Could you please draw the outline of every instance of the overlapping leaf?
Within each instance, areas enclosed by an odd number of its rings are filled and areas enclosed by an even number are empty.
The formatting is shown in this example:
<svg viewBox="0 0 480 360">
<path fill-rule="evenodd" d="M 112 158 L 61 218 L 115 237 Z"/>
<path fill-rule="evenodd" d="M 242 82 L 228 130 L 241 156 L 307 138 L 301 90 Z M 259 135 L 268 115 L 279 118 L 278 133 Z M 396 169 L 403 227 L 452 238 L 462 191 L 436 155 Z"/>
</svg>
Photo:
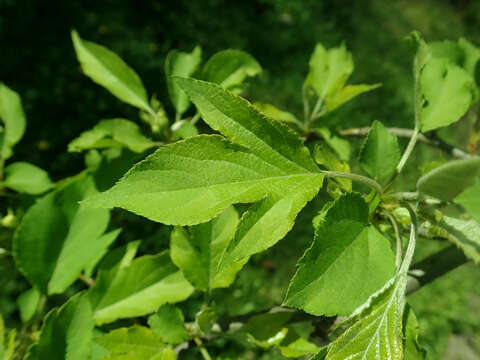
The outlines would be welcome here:
<svg viewBox="0 0 480 360">
<path fill-rule="evenodd" d="M 462 250 L 468 258 L 472 259 L 476 263 L 480 263 L 480 223 L 472 219 L 468 220 L 459 219 L 447 216 L 443 216 L 441 220 L 438 224 L 441 228 L 445 229 L 448 233 L 447 239 L 452 242 Z"/>
<path fill-rule="evenodd" d="M 64 190 L 48 194 L 39 200 L 27 211 L 15 233 L 14 246 L 14 255 L 18 267 L 32 284 L 36 285 L 41 291 L 51 294 L 62 292 L 75 281 L 87 264 L 107 247 L 114 238 L 102 236 L 107 228 L 110 219 L 109 211 L 102 209 L 93 209 L 78 205 L 79 201 L 96 192 L 95 186 L 91 176 L 67 186 Z"/>
<path fill-rule="evenodd" d="M 187 95 L 183 91 L 175 82 L 172 77 L 175 76 L 180 76 L 185 77 L 192 76 L 197 70 L 201 62 L 201 48 L 197 46 L 191 53 L 182 52 L 177 50 L 173 50 L 168 53 L 165 62 L 165 72 L 168 90 L 170 97 L 178 116 L 180 116 L 190 107 L 190 101 Z"/>
<path fill-rule="evenodd" d="M 245 260 L 223 269 L 219 268 L 221 259 L 235 233 L 239 219 L 236 210 L 232 207 L 230 207 L 218 217 L 209 222 L 191 227 L 187 230 L 179 227 L 174 229 L 171 236 L 171 256 L 174 263 L 180 268 L 187 279 L 191 283 L 198 289 L 205 291 L 215 288 L 222 287 L 228 287 L 233 281 L 236 274 L 244 264 Z"/>
<path fill-rule="evenodd" d="M 193 225 L 210 220 L 232 204 L 258 202 L 242 217 L 233 240 L 229 245 L 221 264 L 226 267 L 273 245 L 291 229 L 297 214 L 310 199 L 317 193 L 323 182 L 323 176 L 313 162 L 308 151 L 297 136 L 285 125 L 265 117 L 243 99 L 228 92 L 217 85 L 196 80 L 178 78 L 177 83 L 191 98 L 208 124 L 231 141 L 226 140 L 218 135 L 193 137 L 186 140 L 159 148 L 156 152 L 130 170 L 113 188 L 86 201 L 89 206 L 106 207 L 121 207 L 156 221 L 176 225 Z"/>
<path fill-rule="evenodd" d="M 105 47 L 82 39 L 74 29 L 71 34 L 74 47 L 83 72 L 95 82 L 104 87 L 119 99 L 131 105 L 149 112 L 153 111 L 149 104 L 146 91 L 141 80 L 134 70 L 127 65 L 120 57 Z"/>
<path fill-rule="evenodd" d="M 90 360 L 91 347 L 94 325 L 92 317 L 92 311 L 87 298 L 82 294 L 78 294 L 59 309 L 53 309 L 46 317 L 43 324 L 38 342 L 30 348 L 24 360 L 43 360 L 47 359 L 64 360 Z"/>
<path fill-rule="evenodd" d="M 345 332 L 329 345 L 328 352 L 325 358 L 327 360 L 361 359 L 368 360 L 381 360 L 385 359 L 400 360 L 404 359 L 403 317 L 405 306 L 405 294 L 407 282 L 407 274 L 412 259 L 416 241 L 416 229 L 412 225 L 409 245 L 400 269 L 396 275 L 381 289 L 375 293 L 361 306 L 354 312 L 353 323 Z"/>
<path fill-rule="evenodd" d="M 153 332 L 159 336 L 164 342 L 175 345 L 186 341 L 189 336 L 184 324 L 184 317 L 182 311 L 177 307 L 171 304 L 167 304 L 160 307 L 157 312 L 148 318 L 148 323 Z"/>
<path fill-rule="evenodd" d="M 101 358 L 104 360 L 175 360 L 176 357 L 172 349 L 167 346 L 162 342 L 161 338 L 146 327 L 138 326 L 133 326 L 128 328 L 119 328 L 99 337 L 95 338 L 95 342 L 101 346 L 109 354 Z"/>
<path fill-rule="evenodd" d="M 193 290 L 192 286 L 187 282 L 181 273 L 171 261 L 168 253 L 164 252 L 157 255 L 149 255 L 138 258 L 126 266 L 114 267 L 109 270 L 101 271 L 94 285 L 88 293 L 94 311 L 93 315 L 96 323 L 101 324 L 111 322 L 118 319 L 141 316 L 154 312 L 164 303 L 182 301 L 189 297 Z"/>
<path fill-rule="evenodd" d="M 316 315 L 349 315 L 360 305 L 366 301 L 370 295 L 379 289 L 393 276 L 395 267 L 393 254 L 388 240 L 383 237 L 368 221 L 369 212 L 367 204 L 359 194 L 349 193 L 326 205 L 320 217 L 316 219 L 315 240 L 298 263 L 298 269 L 291 281 L 284 303 L 285 305 L 296 307 Z"/>
<path fill-rule="evenodd" d="M 478 222 L 480 222 L 480 179 L 475 184 L 467 188 L 455 198 L 455 202 L 463 206 L 472 217 Z"/>
</svg>

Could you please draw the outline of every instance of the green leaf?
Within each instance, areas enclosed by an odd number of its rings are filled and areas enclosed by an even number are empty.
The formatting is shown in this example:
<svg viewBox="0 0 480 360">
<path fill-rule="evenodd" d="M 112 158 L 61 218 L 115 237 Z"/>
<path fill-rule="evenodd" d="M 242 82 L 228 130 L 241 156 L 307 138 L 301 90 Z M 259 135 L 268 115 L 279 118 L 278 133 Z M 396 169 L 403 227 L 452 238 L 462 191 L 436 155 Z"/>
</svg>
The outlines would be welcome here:
<svg viewBox="0 0 480 360">
<path fill-rule="evenodd" d="M 312 87 L 320 98 L 323 99 L 336 93 L 341 90 L 353 71 L 354 67 L 352 55 L 346 48 L 345 43 L 338 47 L 327 50 L 319 43 L 316 46 L 309 63 L 310 71 L 307 77 L 307 84 Z"/>
<path fill-rule="evenodd" d="M 4 123 L 5 131 L 5 143 L 7 147 L 13 147 L 23 136 L 26 126 L 26 121 L 20 97 L 17 93 L 0 82 L 0 120 Z M 2 156 L 4 156 L 5 149 L 2 149 Z"/>
<path fill-rule="evenodd" d="M 7 338 L 5 340 L 5 326 L 3 318 L 0 313 L 0 359 L 5 360 L 12 360 L 15 352 L 16 344 L 16 333 L 17 335 L 16 329 L 12 329 L 8 334 Z"/>
<path fill-rule="evenodd" d="M 92 209 L 78 204 L 79 201 L 96 192 L 95 186 L 91 177 L 87 177 L 79 181 L 75 182 L 68 186 L 64 190 L 51 193 L 38 200 L 26 213 L 15 233 L 13 252 L 17 266 L 31 283 L 37 286 L 42 292 L 50 294 L 61 293 L 76 280 L 86 265 L 110 244 L 106 241 L 102 241 L 101 237 L 106 229 L 109 222 L 109 211 L 102 209 Z"/>
<path fill-rule="evenodd" d="M 405 360 L 421 360 L 425 359 L 426 355 L 425 351 L 420 344 L 419 339 L 419 325 L 416 317 L 411 307 L 407 305 L 404 316 L 404 337 L 405 341 L 404 356 Z"/>
<path fill-rule="evenodd" d="M 37 166 L 24 162 L 16 162 L 9 165 L 5 168 L 5 176 L 4 185 L 9 188 L 18 192 L 34 195 L 42 193 L 52 188 L 53 184 L 47 172 Z"/>
<path fill-rule="evenodd" d="M 475 184 L 480 173 L 480 157 L 472 157 L 470 158 L 450 161 L 443 165 L 437 167 L 427 173 L 420 178 L 417 183 L 417 190 L 425 194 L 432 196 L 441 200 L 448 201 L 453 199 L 467 188 Z"/>
<path fill-rule="evenodd" d="M 321 135 L 321 136 L 328 145 L 328 146 L 334 150 L 342 161 L 349 161 L 350 157 L 351 150 L 350 143 L 346 140 L 339 137 L 333 134 L 330 129 L 323 127 L 325 128 L 316 128 L 315 131 Z"/>
<path fill-rule="evenodd" d="M 326 360 L 339 360 L 360 358 L 367 360 L 392 359 L 404 359 L 403 328 L 403 317 L 405 306 L 405 295 L 408 271 L 412 260 L 416 242 L 416 226 L 412 225 L 409 243 L 401 266 L 397 273 L 384 287 L 376 292 L 362 305 L 356 309 L 350 320 L 351 325 L 345 332 L 329 345 Z"/>
<path fill-rule="evenodd" d="M 19 295 L 17 299 L 17 303 L 20 314 L 21 319 L 23 323 L 28 322 L 35 314 L 40 301 L 41 293 L 35 288 L 30 288 Z"/>
<path fill-rule="evenodd" d="M 233 238 L 236 230 L 239 219 L 236 210 L 232 207 L 230 207 L 218 217 L 209 222 L 190 227 L 188 230 L 178 227 L 174 229 L 171 235 L 171 256 L 173 261 L 182 271 L 187 280 L 198 289 L 204 291 L 215 288 L 222 287 L 228 287 L 234 280 L 236 274 L 240 269 L 244 265 L 245 261 L 233 264 L 229 268 L 219 269 L 220 260 L 228 245 Z"/>
<path fill-rule="evenodd" d="M 314 157 L 316 162 L 320 165 L 324 166 L 327 170 L 343 172 L 350 172 L 350 168 L 348 163 L 339 161 L 335 155 L 329 148 L 323 144 L 316 144 L 314 151 Z M 327 179 L 331 182 L 335 182 L 339 184 L 343 190 L 348 192 L 352 191 L 352 180 L 347 178 L 338 178 L 334 179 Z"/>
<path fill-rule="evenodd" d="M 315 315 L 349 315 L 360 305 L 366 301 L 372 293 L 378 290 L 393 276 L 395 269 L 394 256 L 390 248 L 390 244 L 368 221 L 369 212 L 368 205 L 358 193 L 347 193 L 332 203 L 328 203 L 322 211 L 321 217 L 316 220 L 315 238 L 313 243 L 300 260 L 297 271 L 292 279 L 284 301 L 284 305 L 298 308 Z"/>
<path fill-rule="evenodd" d="M 90 360 L 92 338 L 94 326 L 90 304 L 87 299 L 83 294 L 78 294 L 72 298 L 59 309 L 54 309 L 47 314 L 43 324 L 38 342 L 28 350 L 25 360 L 43 360 L 47 359 L 58 360 Z"/>
<path fill-rule="evenodd" d="M 108 323 L 118 319 L 142 316 L 154 312 L 162 305 L 168 302 L 172 303 L 184 300 L 189 297 L 193 290 L 192 286 L 186 281 L 181 273 L 171 261 L 168 252 L 163 252 L 157 255 L 148 255 L 135 259 L 131 264 L 119 268 L 115 267 L 110 270 L 100 272 L 94 285 L 88 292 L 94 311 L 94 318 L 97 325 Z"/>
<path fill-rule="evenodd" d="M 298 339 L 285 346 L 280 346 L 280 350 L 283 356 L 290 358 L 296 358 L 311 354 L 315 354 L 319 351 L 319 347 L 303 338 L 298 338 Z"/>
<path fill-rule="evenodd" d="M 480 180 L 477 179 L 477 182 L 473 185 L 467 188 L 454 199 L 455 202 L 463 206 L 470 215 L 478 222 L 480 222 Z"/>
<path fill-rule="evenodd" d="M 146 327 L 136 325 L 128 328 L 118 328 L 93 340 L 108 351 L 110 354 L 102 358 L 106 360 L 164 360 L 170 359 L 165 355 L 171 351 L 162 341 L 160 337 Z"/>
<path fill-rule="evenodd" d="M 371 91 L 381 86 L 378 82 L 377 84 L 372 84 L 370 85 L 366 84 L 352 85 L 348 85 L 344 87 L 340 90 L 331 96 L 326 98 L 326 102 L 325 103 L 326 107 L 329 112 L 334 110 L 343 104 L 347 102 L 361 94 Z"/>
<path fill-rule="evenodd" d="M 95 268 L 102 258 L 104 257 L 108 250 L 108 246 L 110 246 L 117 238 L 122 230 L 120 229 L 116 229 L 105 234 L 96 240 L 100 244 L 102 244 L 102 250 L 97 252 L 96 256 L 90 260 L 88 264 L 84 267 L 84 275 L 87 279 L 91 277 Z"/>
<path fill-rule="evenodd" d="M 463 220 L 447 216 L 443 216 L 441 221 L 437 224 L 448 232 L 447 239 L 452 242 L 464 252 L 467 257 L 476 263 L 480 263 L 480 223 L 474 220 Z"/>
<path fill-rule="evenodd" d="M 359 162 L 362 167 L 373 179 L 382 184 L 388 181 L 395 172 L 397 164 L 400 160 L 400 150 L 396 136 L 392 134 L 386 129 L 382 123 L 375 120 L 367 136 L 364 141 L 360 151 Z"/>
<path fill-rule="evenodd" d="M 201 62 L 201 48 L 197 45 L 191 53 L 182 52 L 177 50 L 170 51 L 167 55 L 165 62 L 165 71 L 167 84 L 170 97 L 171 100 L 177 113 L 177 117 L 180 117 L 190 107 L 190 101 L 188 97 L 180 87 L 175 82 L 172 77 L 177 76 L 187 77 L 193 75 L 197 70 Z"/>
<path fill-rule="evenodd" d="M 432 58 L 425 65 L 420 75 L 421 90 L 425 99 L 420 115 L 421 131 L 425 132 L 449 125 L 457 121 L 466 113 L 473 101 L 474 87 L 474 83 L 471 77 L 466 71 L 444 58 Z"/>
<path fill-rule="evenodd" d="M 231 89 L 240 85 L 247 76 L 252 77 L 261 73 L 262 69 L 259 63 L 249 54 L 240 50 L 228 49 L 216 53 L 206 63 L 202 72 L 202 79 L 211 82 L 219 84 L 226 89 Z M 177 74 L 181 76 L 188 76 L 189 74 L 182 75 Z"/>
<path fill-rule="evenodd" d="M 84 132 L 78 137 L 69 143 L 68 150 L 72 152 L 78 152 L 83 150 L 123 146 L 134 152 L 141 153 L 154 146 L 156 143 L 142 134 L 139 127 L 134 123 L 125 119 L 118 118 L 113 119 L 102 120 L 92 129 Z"/>
<path fill-rule="evenodd" d="M 171 304 L 167 304 L 161 306 L 155 314 L 151 315 L 148 319 L 148 323 L 153 332 L 159 336 L 164 342 L 175 345 L 185 342 L 188 338 L 188 334 L 184 324 L 184 317 L 182 311 L 177 307 Z"/>
<path fill-rule="evenodd" d="M 252 104 L 260 111 L 260 112 L 264 114 L 268 117 L 275 120 L 282 122 L 289 123 L 296 123 L 296 124 L 300 123 L 298 119 L 292 113 L 285 111 L 281 110 L 273 105 L 266 103 L 256 102 Z"/>
<path fill-rule="evenodd" d="M 178 78 L 177 82 L 192 99 L 206 123 L 236 144 L 231 143 L 217 135 L 202 135 L 162 147 L 133 168 L 110 190 L 86 201 L 91 206 L 108 207 L 121 207 L 158 222 L 176 225 L 193 225 L 210 220 L 232 204 L 258 202 L 243 216 L 234 239 L 229 245 L 222 261 L 222 266 L 227 267 L 273 245 L 291 229 L 297 214 L 315 195 L 322 185 L 323 176 L 311 159 L 308 149 L 304 147 L 300 139 L 285 125 L 264 116 L 243 99 L 228 92 L 217 85 L 196 80 Z"/>
<path fill-rule="evenodd" d="M 81 65 L 83 72 L 95 82 L 104 87 L 115 96 L 122 101 L 143 110 L 152 113 L 153 111 L 149 104 L 147 94 L 142 82 L 136 72 L 131 68 L 117 55 L 105 47 L 92 42 L 81 39 L 76 31 L 72 30 L 71 35 L 77 58 Z"/>
</svg>

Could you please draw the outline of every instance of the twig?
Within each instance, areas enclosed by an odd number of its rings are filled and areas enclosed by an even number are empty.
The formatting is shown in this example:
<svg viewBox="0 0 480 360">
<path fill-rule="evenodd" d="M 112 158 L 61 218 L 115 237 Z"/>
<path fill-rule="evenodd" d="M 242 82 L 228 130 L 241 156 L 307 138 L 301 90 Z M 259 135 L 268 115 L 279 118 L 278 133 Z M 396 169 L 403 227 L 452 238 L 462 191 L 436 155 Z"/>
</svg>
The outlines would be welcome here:
<svg viewBox="0 0 480 360">
<path fill-rule="evenodd" d="M 333 177 L 346 178 L 359 182 L 366 184 L 374 189 L 380 194 L 382 194 L 382 188 L 380 184 L 379 184 L 375 181 L 374 180 L 367 177 L 352 173 L 348 173 L 333 171 L 322 171 L 323 174 L 327 177 Z"/>
</svg>

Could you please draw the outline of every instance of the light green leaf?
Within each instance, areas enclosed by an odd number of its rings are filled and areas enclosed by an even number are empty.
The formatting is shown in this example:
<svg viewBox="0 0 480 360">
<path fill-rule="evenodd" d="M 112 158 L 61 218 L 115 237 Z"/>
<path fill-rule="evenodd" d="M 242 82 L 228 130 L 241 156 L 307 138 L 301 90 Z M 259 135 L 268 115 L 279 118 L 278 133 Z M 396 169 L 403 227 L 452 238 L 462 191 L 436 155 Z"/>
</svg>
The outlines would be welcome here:
<svg viewBox="0 0 480 360">
<path fill-rule="evenodd" d="M 43 360 L 47 359 L 64 360 L 90 360 L 94 324 L 93 322 L 91 308 L 87 298 L 82 294 L 78 294 L 72 298 L 59 309 L 54 309 L 47 314 L 43 324 L 38 342 L 28 350 L 25 360 Z"/>
<path fill-rule="evenodd" d="M 328 170 L 334 171 L 345 172 L 350 173 L 350 168 L 348 163 L 339 161 L 338 159 L 328 146 L 324 144 L 316 144 L 314 150 L 314 157 L 316 162 L 320 165 L 324 166 Z M 337 178 L 333 179 L 328 179 L 330 185 L 333 181 L 334 184 L 338 183 L 343 190 L 348 192 L 352 191 L 352 180 L 347 178 Z"/>
<path fill-rule="evenodd" d="M 421 131 L 425 132 L 449 125 L 457 121 L 466 113 L 473 101 L 474 87 L 475 86 L 472 78 L 465 70 L 455 65 L 447 59 L 443 58 L 432 58 L 426 64 L 420 74 L 421 90 L 425 99 L 420 115 Z"/>
<path fill-rule="evenodd" d="M 354 69 L 353 59 L 351 53 L 346 48 L 345 43 L 338 47 L 327 50 L 319 43 L 316 46 L 309 63 L 310 71 L 307 77 L 307 85 L 311 86 L 322 100 L 336 93 L 341 90 Z"/>
<path fill-rule="evenodd" d="M 0 146 L 0 154 L 4 159 L 8 159 L 12 154 L 12 147 L 18 142 L 19 142 L 25 132 L 26 123 L 25 114 L 23 111 L 22 102 L 20 98 L 16 92 L 9 88 L 0 81 L 0 120 L 5 125 L 1 135 Z"/>
<path fill-rule="evenodd" d="M 108 207 L 121 207 L 155 221 L 176 225 L 193 225 L 210 220 L 232 204 L 258 202 L 243 216 L 234 239 L 230 244 L 222 260 L 222 267 L 227 267 L 273 245 L 291 229 L 297 214 L 322 186 L 323 176 L 313 162 L 307 149 L 293 131 L 283 124 L 265 117 L 243 99 L 228 92 L 217 85 L 196 80 L 178 78 L 177 82 L 190 96 L 202 115 L 205 122 L 237 144 L 233 144 L 216 135 L 202 135 L 162 147 L 131 170 L 109 191 L 86 201 L 91 206 Z"/>
<path fill-rule="evenodd" d="M 452 242 L 464 252 L 467 257 L 471 259 L 476 263 L 480 263 L 480 223 L 474 220 L 463 220 L 447 216 L 443 216 L 441 221 L 437 224 L 448 232 L 447 239 Z"/>
<path fill-rule="evenodd" d="M 472 217 L 478 222 L 480 222 L 480 180 L 477 179 L 477 182 L 473 185 L 467 188 L 454 199 L 455 202 L 463 206 Z"/>
<path fill-rule="evenodd" d="M 3 318 L 0 313 L 0 360 L 12 360 L 15 352 L 16 344 L 16 337 L 17 333 L 16 329 L 12 329 L 8 334 L 5 340 L 5 326 Z"/>
<path fill-rule="evenodd" d="M 30 288 L 19 295 L 17 299 L 17 303 L 20 314 L 21 319 L 23 323 L 28 322 L 35 314 L 37 310 L 38 305 L 40 301 L 41 293 L 35 288 Z"/>
<path fill-rule="evenodd" d="M 68 150 L 72 152 L 78 152 L 83 150 L 124 146 L 134 152 L 141 153 L 150 148 L 155 146 L 155 142 L 144 136 L 141 132 L 139 127 L 134 123 L 125 119 L 117 118 L 113 119 L 102 120 L 92 129 L 84 132 L 78 137 L 69 143 Z"/>
<path fill-rule="evenodd" d="M 361 94 L 371 91 L 381 86 L 378 82 L 377 84 L 372 84 L 370 85 L 366 84 L 352 85 L 348 85 L 344 87 L 340 90 L 329 97 L 326 98 L 325 104 L 329 112 L 334 110 L 343 104 L 347 102 Z"/>
<path fill-rule="evenodd" d="M 204 291 L 215 288 L 222 287 L 228 287 L 234 280 L 236 274 L 240 269 L 244 265 L 245 261 L 233 264 L 229 268 L 220 269 L 219 266 L 222 256 L 231 240 L 233 239 L 239 219 L 236 211 L 232 206 L 220 215 L 209 222 L 198 225 L 185 229 L 178 227 L 174 229 L 171 235 L 171 256 L 173 261 L 182 271 L 187 280 L 198 289 Z"/>
<path fill-rule="evenodd" d="M 417 183 L 417 189 L 424 194 L 432 196 L 441 200 L 448 201 L 454 198 L 467 188 L 475 184 L 480 173 L 480 157 L 472 157 L 470 158 L 450 161 L 443 165 L 437 167 L 427 173 L 420 178 Z"/>
<path fill-rule="evenodd" d="M 181 273 L 171 261 L 168 252 L 164 252 L 157 255 L 148 255 L 136 259 L 129 265 L 105 271 L 101 271 L 94 285 L 88 292 L 94 311 L 94 319 L 97 324 L 108 323 L 118 319 L 142 316 L 156 311 L 158 307 L 168 302 L 172 303 L 185 300 L 193 291 L 192 286 L 186 281 Z"/>
<path fill-rule="evenodd" d="M 13 147 L 23 136 L 26 126 L 26 120 L 20 97 L 17 93 L 0 82 L 0 121 L 4 122 L 5 140 L 4 146 L 7 145 L 7 147 Z M 4 148 L 1 154 L 4 154 L 5 150 Z"/>
<path fill-rule="evenodd" d="M 177 50 L 170 51 L 167 56 L 165 62 L 165 71 L 167 84 L 170 97 L 171 100 L 177 113 L 177 117 L 179 117 L 190 107 L 190 101 L 188 97 L 180 87 L 175 82 L 172 77 L 177 76 L 185 77 L 192 76 L 197 70 L 201 62 L 201 48 L 197 45 L 191 53 L 182 52 Z"/>
<path fill-rule="evenodd" d="M 322 211 L 321 217 L 316 219 L 315 240 L 299 261 L 297 271 L 291 281 L 285 300 L 284 305 L 298 308 L 315 315 L 349 315 L 360 305 L 366 301 L 372 293 L 378 290 L 393 276 L 395 269 L 394 256 L 390 248 L 390 244 L 368 221 L 369 212 L 368 205 L 358 193 L 347 193 L 332 203 L 328 203 Z"/>
<path fill-rule="evenodd" d="M 257 109 L 268 117 L 275 120 L 282 122 L 291 123 L 296 123 L 296 124 L 300 123 L 298 119 L 292 113 L 285 111 L 281 110 L 273 105 L 266 103 L 256 102 L 252 104 L 257 108 Z"/>
<path fill-rule="evenodd" d="M 95 268 L 101 259 L 104 257 L 108 250 L 108 246 L 109 246 L 116 240 L 120 233 L 122 229 L 117 229 L 106 233 L 96 240 L 100 245 L 101 243 L 102 251 L 98 251 L 95 257 L 91 259 L 84 269 L 84 275 L 87 279 L 91 277 Z"/>
<path fill-rule="evenodd" d="M 101 359 L 108 360 L 165 360 L 170 359 L 165 355 L 171 351 L 162 341 L 160 337 L 146 327 L 136 325 L 128 328 L 119 328 L 99 337 L 95 338 L 94 341 L 107 350 L 110 354 Z"/>
<path fill-rule="evenodd" d="M 189 137 L 198 135 L 198 131 L 194 124 L 186 120 L 181 120 L 176 122 L 171 126 L 172 134 L 172 141 L 174 141 L 180 139 L 184 139 Z"/>
<path fill-rule="evenodd" d="M 184 325 L 184 317 L 182 311 L 177 307 L 171 304 L 167 304 L 161 306 L 155 314 L 151 315 L 148 319 L 148 323 L 153 332 L 159 336 L 164 342 L 175 345 L 179 344 L 186 341 L 188 337 L 187 331 Z"/>
<path fill-rule="evenodd" d="M 359 160 L 361 166 L 372 178 L 381 184 L 383 184 L 388 181 L 395 172 L 397 164 L 400 160 L 400 150 L 396 136 L 392 134 L 386 129 L 382 123 L 375 120 L 367 136 L 364 141 L 360 151 Z"/>
<path fill-rule="evenodd" d="M 350 143 L 346 140 L 339 137 L 335 135 L 327 128 L 316 128 L 315 131 L 321 135 L 321 136 L 328 145 L 328 146 L 334 150 L 342 161 L 349 161 L 350 157 L 351 150 Z"/>
<path fill-rule="evenodd" d="M 319 347 L 303 338 L 298 338 L 298 339 L 285 346 L 280 346 L 280 350 L 283 356 L 290 358 L 296 358 L 311 354 L 315 354 L 319 351 Z"/>
<path fill-rule="evenodd" d="M 26 213 L 15 233 L 13 252 L 17 266 L 31 283 L 37 286 L 42 292 L 50 294 L 61 293 L 75 281 L 87 264 L 108 246 L 108 242 L 99 241 L 109 222 L 109 211 L 102 209 L 91 209 L 77 203 L 96 191 L 92 177 L 87 177 L 79 181 L 75 182 L 68 186 L 64 190 L 51 193 L 38 200 Z"/>
<path fill-rule="evenodd" d="M 262 69 L 259 63 L 249 54 L 243 51 L 232 49 L 228 49 L 216 53 L 206 63 L 202 72 L 202 79 L 211 82 L 219 84 L 226 89 L 231 89 L 241 84 L 247 76 L 252 77 L 261 73 Z M 177 74 L 181 76 L 188 76 L 188 74 L 183 75 Z"/>
<path fill-rule="evenodd" d="M 104 87 L 111 93 L 122 101 L 143 110 L 153 113 L 148 101 L 147 94 L 142 82 L 136 72 L 131 68 L 117 55 L 105 47 L 92 42 L 81 39 L 76 31 L 72 30 L 71 35 L 77 58 L 81 65 L 83 72 L 95 82 Z"/>
<path fill-rule="evenodd" d="M 53 184 L 47 172 L 37 166 L 24 162 L 16 162 L 9 165 L 5 168 L 5 176 L 4 185 L 9 188 L 18 192 L 34 195 L 42 193 L 52 188 Z"/>
</svg>

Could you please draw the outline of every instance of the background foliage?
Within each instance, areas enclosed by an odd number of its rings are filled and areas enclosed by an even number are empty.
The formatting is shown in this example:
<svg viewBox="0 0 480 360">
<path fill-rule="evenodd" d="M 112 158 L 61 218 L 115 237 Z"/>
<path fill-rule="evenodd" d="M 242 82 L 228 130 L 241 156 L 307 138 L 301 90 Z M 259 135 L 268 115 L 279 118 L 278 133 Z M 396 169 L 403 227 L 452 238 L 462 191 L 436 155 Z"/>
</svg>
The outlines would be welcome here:
<svg viewBox="0 0 480 360">
<path fill-rule="evenodd" d="M 204 60 L 220 49 L 231 48 L 242 49 L 254 55 L 265 71 L 250 84 L 246 94 L 249 99 L 271 103 L 300 115 L 302 110 L 302 100 L 298 91 L 306 74 L 308 60 L 316 43 L 320 42 L 328 48 L 345 41 L 356 60 L 352 83 L 382 83 L 383 87 L 346 105 L 326 119 L 340 129 L 370 125 L 376 118 L 388 126 L 413 127 L 410 71 L 413 52 L 403 38 L 413 29 L 418 29 L 428 41 L 466 37 L 478 45 L 480 33 L 480 3 L 476 1 L 413 1 L 362 0 L 340 5 L 336 0 L 256 0 L 233 3 L 227 0 L 181 1 L 62 1 L 0 0 L 0 80 L 21 94 L 28 121 L 27 133 L 17 146 L 13 160 L 29 161 L 48 171 L 53 180 L 74 174 L 84 167 L 82 156 L 65 152 L 67 144 L 81 132 L 94 126 L 99 119 L 116 117 L 137 118 L 137 110 L 120 102 L 81 74 L 69 36 L 71 28 L 76 28 L 85 39 L 107 45 L 138 72 L 150 94 L 156 93 L 160 99 L 167 98 L 167 88 L 163 71 L 166 54 L 172 48 L 190 51 L 198 44 L 202 46 Z M 479 275 L 472 265 L 465 265 L 409 298 L 420 322 L 423 341 L 431 359 L 441 359 L 449 344 L 462 344 L 464 351 L 475 353 L 480 347 L 480 304 Z M 304 208 L 292 232 L 276 246 L 263 254 L 257 255 L 239 275 L 233 289 L 216 291 L 228 300 L 219 311 L 232 316 L 265 309 L 281 302 L 298 259 L 314 234 L 309 218 L 320 208 L 321 198 Z M 125 212 L 115 212 L 113 222 L 124 228 L 121 243 L 143 237 L 140 254 L 155 253 L 168 246 L 168 227 L 145 221 Z M 13 303 L 19 293 L 27 288 L 27 284 L 19 274 L 12 273 L 12 264 L 0 262 L 0 311 L 11 325 L 21 321 Z M 419 145 L 403 176 L 406 185 L 419 174 L 418 164 L 430 158 L 434 152 Z M 446 139 L 464 134 L 460 125 L 443 135 Z M 193 298 L 183 312 L 194 314 L 198 306 Z M 431 248 L 415 255 L 420 258 L 437 249 Z M 64 303 L 64 298 L 59 296 L 50 301 Z M 2 214 L 8 210 L 1 205 Z"/>
</svg>

